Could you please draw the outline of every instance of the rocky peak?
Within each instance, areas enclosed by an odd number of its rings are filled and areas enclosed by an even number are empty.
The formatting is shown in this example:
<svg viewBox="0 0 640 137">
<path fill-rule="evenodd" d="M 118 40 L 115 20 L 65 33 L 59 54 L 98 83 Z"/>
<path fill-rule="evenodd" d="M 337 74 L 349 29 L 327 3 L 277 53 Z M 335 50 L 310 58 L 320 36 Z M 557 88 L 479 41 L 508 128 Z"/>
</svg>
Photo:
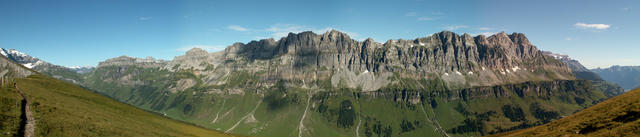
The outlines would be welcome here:
<svg viewBox="0 0 640 137">
<path fill-rule="evenodd" d="M 505 32 L 501 32 L 496 34 L 495 34 L 488 37 L 487 39 L 490 44 L 489 46 L 501 46 L 503 47 L 508 46 L 512 46 L 513 41 L 511 39 Z"/>
<path fill-rule="evenodd" d="M 576 76 L 577 78 L 582 79 L 595 80 L 597 81 L 602 80 L 598 75 L 592 72 L 581 64 L 579 61 L 571 58 L 568 55 L 562 54 L 553 53 L 549 51 L 542 51 L 542 54 L 553 58 L 557 60 L 561 61 L 569 67 Z"/>
<path fill-rule="evenodd" d="M 379 44 L 375 42 L 374 39 L 370 38 L 368 38 L 363 42 L 363 46 L 366 48 L 370 48 L 369 47 L 374 48 L 378 47 L 375 45 Z"/>
<path fill-rule="evenodd" d="M 142 59 L 144 58 L 138 58 L 132 57 L 125 55 L 123 55 L 118 57 L 105 60 L 105 61 L 99 63 L 99 65 L 95 68 L 98 68 L 106 66 L 121 66 L 134 65 L 142 67 L 158 67 L 165 63 L 167 61 L 159 60 L 154 59 L 156 58 L 149 57 Z"/>
<path fill-rule="evenodd" d="M 190 49 L 189 51 L 187 51 L 185 55 L 188 56 L 205 56 L 209 53 L 208 52 L 200 48 L 194 48 Z"/>
<path fill-rule="evenodd" d="M 236 56 L 228 56 L 233 55 L 251 60 L 262 60 L 277 59 L 283 65 L 278 67 L 278 71 L 271 74 L 287 75 L 286 79 L 307 79 L 303 81 L 313 81 L 312 77 L 318 77 L 322 72 L 304 73 L 310 70 L 335 69 L 330 72 L 343 71 L 352 72 L 358 74 L 369 74 L 382 75 L 386 73 L 399 72 L 410 74 L 456 76 L 482 74 L 494 78 L 505 76 L 515 73 L 532 73 L 536 70 L 557 72 L 559 77 L 549 78 L 545 76 L 537 76 L 537 74 L 517 74 L 530 76 L 536 79 L 571 79 L 570 70 L 560 62 L 545 59 L 537 48 L 530 43 L 524 34 L 520 33 L 507 34 L 503 32 L 487 37 L 481 35 L 474 37 L 468 34 L 460 35 L 450 31 L 444 31 L 435 33 L 430 36 L 411 40 L 389 40 L 384 44 L 376 43 L 371 37 L 361 42 L 350 38 L 347 34 L 334 30 L 319 35 L 309 31 L 296 34 L 292 33 L 278 41 L 274 42 L 267 40 L 253 41 L 245 45 L 237 43 L 232 46 L 236 50 L 226 50 L 226 60 L 234 60 Z M 444 78 L 453 82 L 460 82 L 460 77 Z M 308 76 L 296 73 L 315 74 Z M 353 79 L 348 76 L 342 79 Z M 523 81 L 527 78 L 517 78 Z M 500 83 L 494 81 L 490 84 Z M 485 85 L 481 82 L 477 85 Z"/>
<path fill-rule="evenodd" d="M 334 29 L 330 30 L 322 35 L 326 37 L 334 40 L 339 39 L 351 39 L 348 34 L 338 31 Z"/>
<path fill-rule="evenodd" d="M 514 33 L 510 35 L 509 34 L 509 38 L 515 43 L 521 44 L 524 45 L 531 45 L 531 44 L 527 38 L 523 33 Z"/>
<path fill-rule="evenodd" d="M 9 49 L 9 50 L 2 48 L 0 48 L 0 53 L 4 56 L 11 60 L 28 68 L 33 68 L 36 66 L 42 65 L 45 64 L 49 64 L 39 59 L 19 51 L 15 49 Z"/>
<path fill-rule="evenodd" d="M 0 77 L 4 78 L 2 79 L 9 77 L 16 77 L 20 78 L 29 76 L 30 75 L 36 73 L 31 70 L 26 68 L 23 66 L 4 56 L 0 56 Z M 0 49 L 0 50 L 4 50 L 5 49 Z"/>
</svg>

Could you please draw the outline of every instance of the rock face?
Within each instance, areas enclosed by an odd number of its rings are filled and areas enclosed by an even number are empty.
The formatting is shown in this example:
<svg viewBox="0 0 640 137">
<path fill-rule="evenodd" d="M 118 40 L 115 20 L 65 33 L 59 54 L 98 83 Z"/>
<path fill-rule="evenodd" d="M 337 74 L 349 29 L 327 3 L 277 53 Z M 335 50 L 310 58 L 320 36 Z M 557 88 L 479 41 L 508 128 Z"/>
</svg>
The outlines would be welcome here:
<svg viewBox="0 0 640 137">
<path fill-rule="evenodd" d="M 127 56 L 122 56 L 114 58 L 99 63 L 98 67 L 107 66 L 117 66 L 136 65 L 142 67 L 159 67 L 165 65 L 166 62 L 162 60 L 157 60 L 151 57 L 148 57 L 144 59 L 131 57 Z"/>
<path fill-rule="evenodd" d="M 593 72 L 585 67 L 578 61 L 571 58 L 567 55 L 553 53 L 549 51 L 543 51 L 543 54 L 551 57 L 564 63 L 571 69 L 573 74 L 578 79 L 588 80 L 593 83 L 593 86 L 604 92 L 608 97 L 613 97 L 621 94 L 624 93 L 624 89 L 619 86 L 615 83 L 611 83 L 611 81 L 606 81 L 600 77 L 597 73 Z"/>
<path fill-rule="evenodd" d="M 590 72 L 590 70 L 585 67 L 578 61 L 571 58 L 567 55 L 562 54 L 558 54 L 548 51 L 542 51 L 544 55 L 546 55 L 552 57 L 557 60 L 561 61 L 567 65 L 573 72 Z"/>
<path fill-rule="evenodd" d="M 0 76 L 2 79 L 3 83 L 6 83 L 6 78 L 21 78 L 26 77 L 30 75 L 36 73 L 27 68 L 21 65 L 20 65 L 9 59 L 4 56 L 0 56 Z"/>
<path fill-rule="evenodd" d="M 94 70 L 96 68 L 92 66 L 73 66 L 71 67 L 67 67 L 70 69 L 76 72 L 77 73 L 81 74 L 85 74 L 90 72 Z"/>
<path fill-rule="evenodd" d="M 250 42 L 246 44 L 236 43 L 230 46 L 223 51 L 212 53 L 199 49 L 192 49 L 184 55 L 167 62 L 150 59 L 138 59 L 124 56 L 101 62 L 98 67 L 113 65 L 136 65 L 148 68 L 162 68 L 172 71 L 190 70 L 199 75 L 203 74 L 202 80 L 211 85 L 217 85 L 226 83 L 226 79 L 236 72 L 247 72 L 261 79 L 261 86 L 269 87 L 280 81 L 285 81 L 291 86 L 322 89 L 343 87 L 352 88 L 361 88 L 365 91 L 373 91 L 396 83 L 388 79 L 397 78 L 405 78 L 417 80 L 444 80 L 449 88 L 466 88 L 476 86 L 487 86 L 514 83 L 520 83 L 533 80 L 567 80 L 574 79 L 570 70 L 561 62 L 546 56 L 528 41 L 524 34 L 518 33 L 509 34 L 501 33 L 487 37 L 481 35 L 474 37 L 467 34 L 461 35 L 446 31 L 436 33 L 428 37 L 419 38 L 412 40 L 390 40 L 383 44 L 370 39 L 361 42 L 351 39 L 347 34 L 334 30 L 323 34 L 316 34 L 311 32 L 293 33 L 277 41 L 270 39 Z M 331 83 L 324 85 L 320 83 Z"/>
<path fill-rule="evenodd" d="M 572 71 L 575 76 L 579 79 L 583 79 L 595 81 L 602 81 L 603 79 L 595 73 L 590 71 L 590 70 L 585 67 L 578 61 L 571 58 L 567 55 L 553 53 L 549 51 L 543 51 L 543 54 L 549 56 L 566 64 Z"/>
</svg>

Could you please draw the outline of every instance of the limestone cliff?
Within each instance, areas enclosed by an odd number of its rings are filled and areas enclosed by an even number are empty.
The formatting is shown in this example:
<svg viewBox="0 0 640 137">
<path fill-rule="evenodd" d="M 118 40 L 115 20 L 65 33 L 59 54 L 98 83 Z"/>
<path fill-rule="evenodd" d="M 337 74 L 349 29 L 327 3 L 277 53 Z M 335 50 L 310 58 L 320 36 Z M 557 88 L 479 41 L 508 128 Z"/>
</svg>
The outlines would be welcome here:
<svg viewBox="0 0 640 137">
<path fill-rule="evenodd" d="M 436 80 L 442 80 L 446 83 L 447 87 L 452 89 L 518 83 L 529 81 L 569 80 L 574 79 L 570 69 L 563 63 L 552 58 L 544 55 L 521 33 L 507 34 L 503 32 L 487 37 L 482 35 L 474 37 L 467 34 L 460 35 L 447 31 L 439 32 L 427 37 L 418 38 L 413 40 L 389 40 L 384 43 L 378 43 L 371 39 L 360 41 L 354 40 L 344 33 L 334 30 L 321 34 L 316 34 L 312 32 L 292 33 L 280 40 L 266 39 L 245 43 L 236 43 L 219 52 L 209 53 L 200 49 L 193 49 L 169 62 L 148 59 L 139 59 L 124 56 L 101 62 L 99 66 L 111 66 L 135 65 L 147 68 L 158 68 L 175 72 L 186 70 L 192 71 L 196 75 L 203 76 L 199 79 L 210 85 L 223 85 L 236 72 L 246 72 L 256 77 L 263 87 L 269 87 L 280 81 L 285 81 L 289 86 L 320 89 L 347 87 L 348 88 L 360 88 L 364 91 L 373 91 L 389 85 L 398 84 L 390 79 Z"/>
</svg>

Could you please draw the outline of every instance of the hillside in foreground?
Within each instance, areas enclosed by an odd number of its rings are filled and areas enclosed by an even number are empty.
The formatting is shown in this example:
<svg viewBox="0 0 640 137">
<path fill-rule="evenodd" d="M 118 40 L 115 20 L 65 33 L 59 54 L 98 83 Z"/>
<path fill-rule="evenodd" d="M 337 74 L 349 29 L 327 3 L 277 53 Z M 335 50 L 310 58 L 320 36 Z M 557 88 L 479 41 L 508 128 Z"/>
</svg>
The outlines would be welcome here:
<svg viewBox="0 0 640 137">
<path fill-rule="evenodd" d="M 544 125 L 522 130 L 501 134 L 498 136 L 567 136 L 565 135 L 574 136 L 636 136 L 640 135 L 640 108 L 640 89 L 635 89 L 624 94 L 605 101 L 594 106 L 586 109 L 575 114 Z"/>
<path fill-rule="evenodd" d="M 22 123 L 25 119 L 23 112 L 24 103 L 18 90 L 22 91 L 30 101 L 30 107 L 35 119 L 35 135 L 38 136 L 232 136 L 170 119 L 136 108 L 84 89 L 66 82 L 40 75 L 32 75 L 26 78 L 20 78 L 14 79 L 17 84 L 17 89 L 11 83 L 3 85 L 0 90 L 0 130 L 3 136 L 10 136 L 15 135 L 20 136 L 25 128 Z"/>
</svg>

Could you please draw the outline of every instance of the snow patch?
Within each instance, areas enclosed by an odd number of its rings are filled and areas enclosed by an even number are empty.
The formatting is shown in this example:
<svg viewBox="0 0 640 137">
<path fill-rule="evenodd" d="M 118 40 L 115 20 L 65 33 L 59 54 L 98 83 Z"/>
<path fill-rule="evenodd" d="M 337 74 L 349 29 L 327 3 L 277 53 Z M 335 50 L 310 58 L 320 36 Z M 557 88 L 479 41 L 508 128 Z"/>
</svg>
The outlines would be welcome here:
<svg viewBox="0 0 640 137">
<path fill-rule="evenodd" d="M 511 73 L 509 69 L 506 69 L 506 71 L 507 73 Z"/>
<path fill-rule="evenodd" d="M 43 64 L 44 62 L 40 60 L 39 60 L 32 66 L 35 66 Z"/>
<path fill-rule="evenodd" d="M 31 63 L 27 63 L 25 64 L 21 64 L 24 66 L 30 69 L 34 67 L 35 66 Z"/>
<path fill-rule="evenodd" d="M 67 68 L 74 69 L 79 69 L 84 67 L 78 66 L 72 66 Z"/>
<path fill-rule="evenodd" d="M 410 47 L 413 48 L 415 46 L 411 44 Z"/>
<path fill-rule="evenodd" d="M 8 57 L 8 54 L 3 50 L 5 49 L 0 48 L 0 54 L 2 54 L 4 56 Z"/>
<path fill-rule="evenodd" d="M 463 74 L 458 71 L 456 71 L 456 74 L 461 75 Z"/>
<path fill-rule="evenodd" d="M 503 71 L 501 71 L 499 72 L 503 75 L 507 74 Z"/>
<path fill-rule="evenodd" d="M 18 51 L 16 50 L 9 50 L 10 55 L 11 54 L 15 54 L 21 56 L 26 56 L 26 54 Z"/>
<path fill-rule="evenodd" d="M 517 72 L 517 70 L 521 69 L 517 66 L 513 67 L 512 70 L 513 72 Z"/>
<path fill-rule="evenodd" d="M 469 71 L 468 74 L 472 75 L 474 73 L 471 71 Z"/>
<path fill-rule="evenodd" d="M 482 70 L 485 70 L 487 68 L 483 67 L 482 66 Z"/>
<path fill-rule="evenodd" d="M 420 42 L 419 45 L 424 46 L 424 45 L 425 44 Z"/>
<path fill-rule="evenodd" d="M 366 69 L 365 71 L 360 74 L 364 74 L 369 73 L 368 69 L 367 71 Z"/>
<path fill-rule="evenodd" d="M 450 75 L 448 73 L 444 73 L 445 77 L 446 76 Z"/>
</svg>

